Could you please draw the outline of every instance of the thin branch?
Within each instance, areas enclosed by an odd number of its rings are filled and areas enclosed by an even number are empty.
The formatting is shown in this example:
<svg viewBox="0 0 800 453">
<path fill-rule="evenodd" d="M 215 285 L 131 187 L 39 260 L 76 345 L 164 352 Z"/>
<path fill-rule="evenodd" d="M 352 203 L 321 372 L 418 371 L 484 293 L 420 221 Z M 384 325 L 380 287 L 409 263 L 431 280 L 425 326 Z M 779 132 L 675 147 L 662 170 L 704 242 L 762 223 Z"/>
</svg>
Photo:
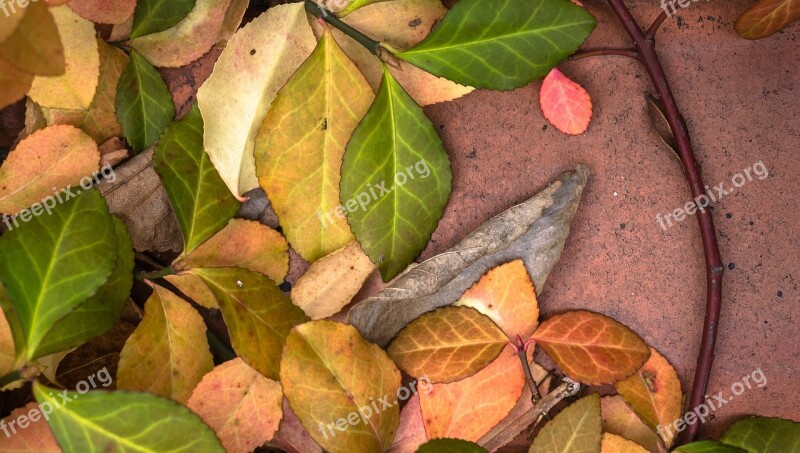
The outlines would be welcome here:
<svg viewBox="0 0 800 453">
<path fill-rule="evenodd" d="M 141 281 L 148 280 L 153 280 L 165 277 L 166 276 L 175 274 L 175 272 L 171 266 L 169 266 L 162 269 L 149 272 L 141 272 L 136 274 L 136 278 Z"/>
<path fill-rule="evenodd" d="M 577 52 L 570 57 L 569 57 L 567 61 L 575 61 L 590 57 L 601 56 L 622 56 L 632 58 L 638 61 L 640 60 L 636 49 L 596 49 L 592 50 L 586 50 Z"/>
<path fill-rule="evenodd" d="M 675 138 L 682 165 L 694 200 L 705 193 L 705 186 L 699 164 L 695 157 L 685 121 L 679 110 L 663 68 L 654 47 L 654 40 L 648 40 L 635 19 L 625 5 L 624 0 L 607 0 L 637 47 L 643 63 L 664 106 L 665 115 Z M 722 287 L 723 267 L 714 224 L 710 209 L 697 210 L 697 217 L 701 233 L 705 260 L 707 280 L 707 290 L 706 313 L 691 396 L 688 402 L 690 408 L 698 407 L 704 401 L 713 362 L 722 301 Z M 699 424 L 690 424 L 684 434 L 684 440 L 689 443 L 697 438 Z M 658 28 L 650 26 L 652 31 Z"/>
<path fill-rule="evenodd" d="M 660 26 L 667 19 L 668 15 L 666 11 L 662 11 L 661 13 L 654 21 L 648 29 L 645 35 L 645 40 L 649 41 L 653 41 L 656 33 Z"/>
<path fill-rule="evenodd" d="M 519 336 L 517 336 L 517 343 L 513 345 L 516 351 L 524 372 L 529 389 L 530 388 L 532 395 L 532 401 L 534 404 L 541 399 L 541 395 L 538 389 L 538 387 L 532 374 L 527 358 L 527 344 L 523 342 Z"/>
<path fill-rule="evenodd" d="M 330 11 L 318 4 L 310 0 L 305 0 L 305 9 L 316 18 L 321 19 L 341 31 L 345 34 L 358 42 L 373 54 L 379 56 L 383 49 L 380 43 L 368 37 L 362 33 L 343 22 Z"/>
</svg>

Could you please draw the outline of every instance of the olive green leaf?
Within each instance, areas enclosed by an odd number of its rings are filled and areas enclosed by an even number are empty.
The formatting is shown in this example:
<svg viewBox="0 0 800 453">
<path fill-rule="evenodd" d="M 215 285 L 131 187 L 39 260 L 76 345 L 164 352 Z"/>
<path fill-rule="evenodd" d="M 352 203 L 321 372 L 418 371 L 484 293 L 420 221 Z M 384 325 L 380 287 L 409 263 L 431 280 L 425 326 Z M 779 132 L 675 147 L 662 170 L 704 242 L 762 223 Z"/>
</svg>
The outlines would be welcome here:
<svg viewBox="0 0 800 453">
<path fill-rule="evenodd" d="M 134 14 L 132 27 L 130 35 L 131 39 L 146 35 L 163 31 L 173 27 L 186 17 L 190 11 L 195 7 L 196 0 L 138 0 Z"/>
<path fill-rule="evenodd" d="M 154 144 L 175 115 L 175 111 L 171 96 L 166 84 L 155 68 L 136 52 L 130 49 L 130 59 L 120 79 L 117 90 L 116 105 L 117 118 L 121 126 L 125 137 L 136 153 L 140 152 Z"/>
<path fill-rule="evenodd" d="M 92 391 L 84 394 L 56 390 L 35 382 L 33 392 L 43 411 L 49 406 L 51 410 L 48 422 L 53 433 L 62 449 L 67 452 L 97 453 L 108 452 L 125 453 L 160 452 L 187 453 L 194 452 L 225 453 L 215 433 L 187 408 L 173 401 L 147 393 Z"/>
<path fill-rule="evenodd" d="M 415 65 L 428 72 L 464 85 L 497 90 L 509 90 L 517 88 L 545 75 L 559 62 L 576 51 L 578 47 L 595 27 L 596 19 L 584 9 L 567 0 L 499 0 L 492 3 L 490 8 L 483 0 L 460 0 L 447 14 L 442 22 L 421 42 L 410 49 L 396 53 L 397 57 Z"/>
<path fill-rule="evenodd" d="M 43 355 L 42 348 L 46 336 L 57 322 L 67 316 L 95 292 L 109 279 L 117 261 L 117 244 L 112 217 L 102 196 L 94 189 L 80 193 L 80 189 L 69 189 L 76 196 L 70 197 L 68 193 L 58 193 L 61 198 L 71 198 L 53 209 L 50 216 L 45 212 L 18 226 L 0 237 L 0 279 L 4 284 L 18 317 L 26 350 L 24 354 L 26 360 L 32 360 Z"/>
<path fill-rule="evenodd" d="M 743 449 L 750 453 L 793 452 L 800 451 L 800 423 L 778 418 L 758 417 L 746 417 L 735 422 L 721 437 L 720 441 L 726 444 Z"/>
<path fill-rule="evenodd" d="M 116 217 L 112 217 L 116 240 L 116 264 L 110 277 L 91 297 L 81 304 L 71 313 L 56 323 L 44 338 L 39 348 L 41 355 L 63 351 L 78 346 L 86 341 L 102 334 L 113 328 L 118 322 L 125 303 L 129 296 L 133 281 L 134 254 L 132 240 L 123 222 Z"/>
<path fill-rule="evenodd" d="M 747 453 L 745 450 L 718 442 L 706 440 L 704 441 L 700 441 L 680 446 L 672 451 L 675 453 Z"/>
<path fill-rule="evenodd" d="M 153 164 L 168 194 L 184 237 L 184 255 L 188 254 L 215 234 L 224 228 L 239 208 L 239 203 L 227 188 L 203 148 L 203 119 L 196 104 L 184 118 L 169 125 L 162 136 L 153 156 Z"/>
<path fill-rule="evenodd" d="M 433 439 L 419 446 L 416 453 L 487 453 L 486 449 L 475 443 L 459 439 L 444 438 L 440 439 Z"/>
<path fill-rule="evenodd" d="M 230 333 L 232 346 L 238 355 L 249 365 L 270 379 L 279 380 L 281 353 L 290 330 L 296 325 L 301 324 L 309 320 L 301 309 L 292 304 L 291 300 L 268 278 L 262 274 L 238 268 L 201 268 L 188 271 L 202 278 L 216 298 L 226 325 Z"/>
<path fill-rule="evenodd" d="M 601 422 L 600 399 L 599 395 L 594 393 L 579 400 L 563 410 L 544 426 L 535 439 L 529 450 L 529 453 L 601 453 Z"/>
<path fill-rule="evenodd" d="M 406 268 L 424 248 L 442 215 L 450 194 L 452 177 L 449 158 L 433 125 L 421 109 L 398 83 L 384 65 L 382 82 L 374 102 L 349 141 L 344 157 L 341 186 L 341 203 L 345 208 L 350 226 L 365 252 L 378 267 L 384 280 L 388 281 Z"/>
</svg>

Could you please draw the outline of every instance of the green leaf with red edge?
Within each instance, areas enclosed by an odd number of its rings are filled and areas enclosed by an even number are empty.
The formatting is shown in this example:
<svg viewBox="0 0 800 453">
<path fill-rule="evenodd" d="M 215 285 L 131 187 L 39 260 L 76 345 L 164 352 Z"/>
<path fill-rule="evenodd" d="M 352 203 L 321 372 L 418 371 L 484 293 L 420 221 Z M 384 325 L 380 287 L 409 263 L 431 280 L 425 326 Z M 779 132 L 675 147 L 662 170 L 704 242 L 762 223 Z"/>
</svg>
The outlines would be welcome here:
<svg viewBox="0 0 800 453">
<path fill-rule="evenodd" d="M 387 352 L 400 368 L 415 377 L 427 376 L 432 382 L 453 382 L 475 374 L 494 360 L 509 342 L 500 328 L 489 318 L 469 307 L 446 307 L 422 315 L 403 329 L 389 346 Z"/>
<path fill-rule="evenodd" d="M 601 427 L 600 396 L 595 393 L 581 399 L 564 409 L 542 428 L 529 449 L 529 453 L 601 453 Z"/>
<path fill-rule="evenodd" d="M 760 0 L 741 15 L 737 20 L 735 24 L 736 31 L 744 38 L 754 40 L 765 38 L 781 30 L 800 17 L 800 0 Z"/>
<path fill-rule="evenodd" d="M 545 118 L 561 132 L 572 135 L 580 135 L 587 130 L 592 114 L 592 104 L 590 96 L 584 88 L 568 78 L 555 67 L 544 79 L 540 91 L 540 104 Z"/>
<path fill-rule="evenodd" d="M 570 311 L 552 317 L 541 324 L 532 337 L 568 376 L 577 381 L 592 385 L 611 384 L 630 376 L 643 365 L 650 355 L 648 347 L 637 334 L 624 325 L 609 317 L 589 311 Z"/>
<path fill-rule="evenodd" d="M 673 422 L 681 417 L 683 397 L 679 378 L 671 364 L 659 353 L 655 349 L 650 348 L 651 355 L 645 364 L 639 369 L 637 373 L 626 379 L 616 383 L 616 389 L 625 401 L 644 423 L 652 429 L 657 431 L 664 441 L 667 447 L 671 446 L 677 433 L 673 430 L 667 429 Z M 658 431 L 659 426 L 664 429 Z"/>
</svg>

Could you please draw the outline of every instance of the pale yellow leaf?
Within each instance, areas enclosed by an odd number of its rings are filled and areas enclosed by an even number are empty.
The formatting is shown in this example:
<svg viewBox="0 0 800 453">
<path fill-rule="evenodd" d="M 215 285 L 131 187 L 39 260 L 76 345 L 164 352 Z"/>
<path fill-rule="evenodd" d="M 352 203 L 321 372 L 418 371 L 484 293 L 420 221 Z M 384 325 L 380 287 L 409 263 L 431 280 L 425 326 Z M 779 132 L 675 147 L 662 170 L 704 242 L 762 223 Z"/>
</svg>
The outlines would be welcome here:
<svg viewBox="0 0 800 453">
<path fill-rule="evenodd" d="M 601 443 L 601 453 L 646 453 L 649 451 L 637 444 L 636 443 L 616 435 L 607 433 L 603 433 Z"/>
</svg>

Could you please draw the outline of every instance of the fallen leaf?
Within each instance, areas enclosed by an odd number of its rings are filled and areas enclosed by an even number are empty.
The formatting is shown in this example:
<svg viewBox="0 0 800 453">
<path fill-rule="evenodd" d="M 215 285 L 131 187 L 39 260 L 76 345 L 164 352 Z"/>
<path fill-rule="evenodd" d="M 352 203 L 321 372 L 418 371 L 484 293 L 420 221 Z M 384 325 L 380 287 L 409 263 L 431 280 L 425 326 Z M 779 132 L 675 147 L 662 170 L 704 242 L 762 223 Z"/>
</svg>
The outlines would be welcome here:
<svg viewBox="0 0 800 453">
<path fill-rule="evenodd" d="M 767 37 L 781 30 L 800 17 L 800 0 L 760 0 L 739 16 L 735 24 L 735 28 L 738 34 L 746 39 L 755 40 Z"/>
<path fill-rule="evenodd" d="M 0 93 L 0 110 L 24 98 L 30 89 L 34 76 L 26 72 L 19 70 L 7 62 L 0 58 L 0 83 L 4 87 Z"/>
<path fill-rule="evenodd" d="M 645 363 L 650 354 L 647 345 L 629 328 L 609 317 L 588 311 L 569 311 L 552 317 L 543 322 L 535 332 L 533 338 L 564 373 L 574 380 L 591 385 L 611 384 L 630 376 Z"/>
<path fill-rule="evenodd" d="M 553 68 L 543 81 L 540 91 L 540 105 L 546 119 L 561 132 L 572 135 L 580 135 L 587 130 L 592 114 L 592 105 L 590 96 L 583 87 L 563 75 L 557 68 Z"/>
<path fill-rule="evenodd" d="M 674 453 L 748 453 L 748 451 L 719 442 L 706 440 L 707 441 L 698 441 L 682 445 L 673 450 Z"/>
<path fill-rule="evenodd" d="M 508 347 L 491 364 L 472 376 L 452 383 L 427 385 L 420 387 L 418 391 L 426 433 L 429 439 L 440 438 L 458 438 L 473 441 L 477 441 L 510 413 L 522 393 L 525 382 L 523 371 L 516 353 Z"/>
<path fill-rule="evenodd" d="M 293 328 L 287 339 L 281 363 L 280 379 L 287 399 L 309 434 L 327 451 L 332 453 L 367 452 L 382 452 L 389 448 L 397 431 L 399 414 L 396 397 L 401 384 L 400 373 L 381 348 L 367 342 L 352 326 L 330 321 L 313 321 Z M 380 403 L 381 398 L 389 407 Z"/>
<path fill-rule="evenodd" d="M 204 422 L 216 432 L 227 452 L 232 453 L 246 453 L 252 451 L 272 438 L 277 429 L 282 416 L 281 406 L 283 397 L 280 384 L 263 376 L 240 359 L 236 358 L 220 365 L 204 376 L 192 393 L 187 406 L 202 418 Z"/>
<path fill-rule="evenodd" d="M 486 449 L 472 442 L 459 439 L 449 439 L 433 439 L 420 446 L 417 453 L 489 453 Z"/>
<path fill-rule="evenodd" d="M 420 403 L 420 398 L 418 394 L 414 394 L 400 412 L 399 425 L 394 441 L 389 449 L 389 453 L 415 453 L 420 445 L 424 444 L 428 439 L 425 430 Z"/>
<path fill-rule="evenodd" d="M 241 219 L 231 219 L 227 226 L 199 246 L 188 255 L 173 264 L 173 268 L 177 271 L 182 271 L 193 268 L 239 267 L 264 274 L 274 281 L 282 282 L 288 273 L 289 265 L 288 245 L 285 238 L 275 230 L 258 222 Z"/>
<path fill-rule="evenodd" d="M 315 320 L 328 317 L 337 313 L 352 300 L 361 288 L 369 275 L 374 271 L 375 266 L 364 253 L 358 243 L 354 241 L 348 245 L 313 263 L 293 287 L 291 294 L 292 302 L 303 310 L 310 318 Z"/>
<path fill-rule="evenodd" d="M 101 155 L 100 167 L 113 167 L 117 165 L 128 158 L 128 151 L 122 139 L 118 137 L 112 137 L 101 143 L 98 148 Z"/>
<path fill-rule="evenodd" d="M 248 4 L 248 0 L 197 0 L 196 5 L 189 14 L 174 26 L 163 31 L 138 37 L 130 41 L 130 46 L 135 49 L 153 65 L 159 67 L 169 67 L 173 68 L 187 65 L 197 60 L 209 51 L 215 43 L 223 39 L 227 39 L 225 27 L 227 21 L 238 24 L 240 23 Z"/>
<path fill-rule="evenodd" d="M 230 40 L 217 61 L 213 73 L 197 92 L 197 100 L 205 122 L 204 142 L 205 148 L 227 186 L 234 195 L 239 196 L 258 186 L 253 155 L 254 138 L 279 90 L 311 52 L 316 43 L 302 3 L 274 6 L 237 32 Z"/>
<path fill-rule="evenodd" d="M 29 95 L 33 101 L 43 107 L 66 109 L 80 109 L 85 110 L 90 107 L 99 83 L 100 60 L 96 34 L 93 23 L 82 18 L 66 6 L 50 8 L 54 18 L 64 49 L 64 56 L 66 64 L 66 73 L 56 76 L 42 75 L 35 77 Z M 40 36 L 36 39 L 47 39 L 47 37 Z"/>
<path fill-rule="evenodd" d="M 202 317 L 186 302 L 162 287 L 154 286 L 153 293 L 145 304 L 145 315 L 142 321 L 126 342 L 120 354 L 117 382 L 118 389 L 145 391 L 173 399 L 183 404 L 188 401 L 195 387 L 205 374 L 213 369 L 213 360 L 206 337 L 206 327 Z"/>
<path fill-rule="evenodd" d="M 603 433 L 601 443 L 601 453 L 647 453 L 648 451 L 640 445 L 617 435 L 607 433 Z"/>
<path fill-rule="evenodd" d="M 110 376 L 116 376 L 118 367 L 119 355 L 125 343 L 137 326 L 126 320 L 118 322 L 112 330 L 90 340 L 64 356 L 57 366 L 56 375 L 58 381 L 66 388 L 74 388 L 88 376 L 95 375 L 105 369 Z M 116 384 L 114 380 L 110 380 L 107 385 L 103 383 L 97 387 L 105 390 L 116 390 Z M 138 307 L 129 298 L 127 307 Z M 140 318 L 134 320 L 139 323 Z"/>
<path fill-rule="evenodd" d="M 683 398 L 680 381 L 676 372 L 670 363 L 656 349 L 650 348 L 650 356 L 646 363 L 632 376 L 622 381 L 616 383 L 616 389 L 625 401 L 641 419 L 648 426 L 662 437 L 667 447 L 671 446 L 677 433 L 670 429 L 666 429 L 676 420 L 681 418 Z"/>
<path fill-rule="evenodd" d="M 516 258 L 522 259 L 537 291 L 541 290 L 550 271 L 559 257 L 569 231 L 569 225 L 575 212 L 588 177 L 588 168 L 580 165 L 576 171 L 566 172 L 555 182 L 537 195 L 489 220 L 452 248 L 419 264 L 399 277 L 386 289 L 354 306 L 350 311 L 348 322 L 354 325 L 369 340 L 384 346 L 408 323 L 428 311 L 451 304 L 481 277 L 493 268 Z"/>
<path fill-rule="evenodd" d="M 82 131 L 72 126 L 51 126 L 36 132 L 26 138 L 10 153 L 0 169 L 0 213 L 15 214 L 48 197 L 55 197 L 56 191 L 71 185 L 77 186 L 83 177 L 91 176 L 99 167 L 100 156 L 96 143 Z"/>
<path fill-rule="evenodd" d="M 425 314 L 413 321 L 400 332 L 387 349 L 388 356 L 404 371 L 413 377 L 421 378 L 425 376 L 435 383 L 446 383 L 460 380 L 476 373 L 494 361 L 508 344 L 508 339 L 500 328 L 489 318 L 469 307 L 451 307 L 442 308 Z"/>
<path fill-rule="evenodd" d="M 614 434 L 634 442 L 643 446 L 648 450 L 654 453 L 659 453 L 659 447 L 658 445 L 659 439 L 655 432 L 645 425 L 637 415 L 630 409 L 621 396 L 617 395 L 605 396 L 601 398 L 601 410 L 603 422 L 603 431 L 609 433 Z"/>
<path fill-rule="evenodd" d="M 14 410 L 0 422 L 0 426 L 7 427 L 7 432 L 0 439 L 0 450 L 7 453 L 59 453 L 63 452 L 59 447 L 45 419 L 41 417 L 27 417 L 29 422 L 25 428 L 17 430 L 13 423 L 20 417 L 39 412 L 39 403 L 32 402 Z"/>
<path fill-rule="evenodd" d="M 287 336 L 293 327 L 308 320 L 301 310 L 292 304 L 289 298 L 270 280 L 261 274 L 237 268 L 192 269 L 190 272 L 201 277 L 214 294 L 221 309 L 224 321 L 230 333 L 233 348 L 246 363 L 270 379 L 278 380 L 281 352 Z"/>
<path fill-rule="evenodd" d="M 785 419 L 749 416 L 738 420 L 725 431 L 720 439 L 722 443 L 743 449 L 749 453 L 774 452 L 793 452 L 800 448 L 800 423 Z"/>
<path fill-rule="evenodd" d="M 118 24 L 123 23 L 132 17 L 137 0 L 69 0 L 67 4 L 71 9 L 84 18 L 96 23 L 107 24 Z"/>
<path fill-rule="evenodd" d="M 5 313 L 0 308 L 0 376 L 4 376 L 15 370 L 16 358 L 16 352 L 13 334 Z M 0 307 L 5 307 L 8 303 L 6 300 L 5 289 L 0 286 Z"/>
<path fill-rule="evenodd" d="M 514 341 L 518 337 L 525 341 L 533 334 L 538 323 L 539 310 L 534 288 L 524 264 L 520 258 L 492 269 L 464 293 L 454 305 L 470 307 L 489 317 L 496 324 L 500 327 L 510 340 Z"/>
<path fill-rule="evenodd" d="M 273 439 L 273 443 L 288 453 L 321 453 L 322 449 L 311 437 L 302 425 L 301 421 L 297 417 L 292 410 L 287 400 L 284 397 L 282 406 L 283 412 L 283 418 L 281 421 L 280 426 Z"/>
<path fill-rule="evenodd" d="M 345 147 L 359 122 L 367 111 L 374 97 L 372 90 L 356 67 L 341 50 L 327 30 L 313 52 L 292 76 L 274 100 L 255 139 L 255 153 L 256 169 L 260 185 L 267 194 L 290 244 L 307 261 L 312 262 L 341 248 L 354 239 L 341 208 L 337 211 L 340 202 L 339 185 Z"/>
<path fill-rule="evenodd" d="M 596 393 L 585 397 L 572 404 L 563 410 L 550 421 L 541 429 L 530 448 L 528 453 L 601 453 L 601 428 L 600 397 Z"/>
<path fill-rule="evenodd" d="M 219 307 L 214 294 L 202 278 L 194 274 L 187 272 L 170 275 L 164 277 L 168 282 L 172 284 L 185 295 L 197 304 L 209 309 L 218 309 Z"/>
<path fill-rule="evenodd" d="M 345 7 L 338 11 L 338 17 L 344 17 L 354 11 L 369 5 L 388 0 L 351 0 L 347 2 Z"/>
<path fill-rule="evenodd" d="M 12 35 L 0 44 L 0 57 L 13 66 L 22 71 L 37 75 L 60 76 L 65 74 L 65 50 L 59 37 L 59 30 L 50 9 L 43 2 L 30 4 Z"/>
<path fill-rule="evenodd" d="M 130 37 L 134 38 L 160 32 L 171 28 L 176 25 L 188 15 L 196 5 L 196 0 L 137 0 L 137 4 L 134 12 L 132 29 Z"/>
<path fill-rule="evenodd" d="M 26 8 L 7 7 L 7 8 L 3 10 L 4 14 L 0 15 L 0 45 L 7 39 L 12 36 L 21 22 L 26 12 Z"/>
</svg>

